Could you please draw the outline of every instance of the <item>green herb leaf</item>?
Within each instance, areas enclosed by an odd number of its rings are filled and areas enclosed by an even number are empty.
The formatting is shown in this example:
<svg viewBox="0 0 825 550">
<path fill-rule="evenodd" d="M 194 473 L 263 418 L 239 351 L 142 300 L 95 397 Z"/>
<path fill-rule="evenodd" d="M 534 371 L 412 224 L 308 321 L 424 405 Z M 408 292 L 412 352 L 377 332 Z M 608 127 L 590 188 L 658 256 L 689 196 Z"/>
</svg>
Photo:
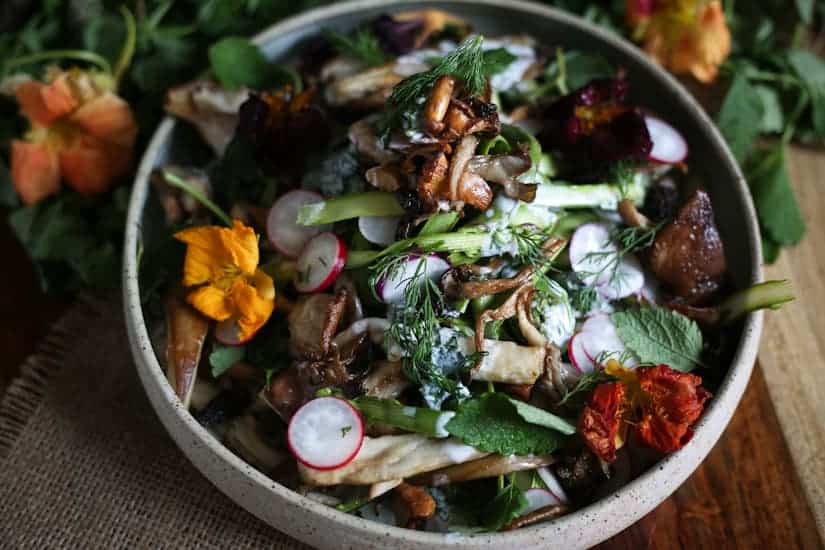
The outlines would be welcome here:
<svg viewBox="0 0 825 550">
<path fill-rule="evenodd" d="M 798 243 L 804 235 L 806 228 L 804 220 L 789 180 L 785 163 L 784 146 L 779 142 L 773 150 L 759 156 L 760 160 L 753 169 L 748 171 L 750 185 L 760 223 L 765 234 L 770 240 L 780 245 L 787 246 Z"/>
<path fill-rule="evenodd" d="M 498 531 L 505 525 L 520 515 L 529 506 L 529 502 L 517 485 L 511 481 L 508 485 L 497 494 L 496 497 L 485 506 L 481 516 L 481 521 L 486 530 L 493 531 Z"/>
<path fill-rule="evenodd" d="M 209 356 L 209 362 L 211 366 L 212 377 L 217 378 L 238 362 L 244 359 L 245 353 L 245 346 L 225 346 L 216 344 Z"/>
<path fill-rule="evenodd" d="M 531 424 L 541 426 L 558 431 L 566 435 L 571 435 L 576 432 L 576 428 L 566 420 L 545 410 L 515 399 L 507 397 L 517 413 L 523 420 Z"/>
<path fill-rule="evenodd" d="M 505 48 L 496 48 L 484 52 L 483 57 L 483 62 L 484 66 L 483 70 L 485 75 L 490 76 L 500 73 L 507 69 L 512 62 L 516 60 L 517 57 L 511 53 Z"/>
<path fill-rule="evenodd" d="M 702 333 L 695 322 L 676 312 L 661 308 L 642 308 L 612 314 L 611 318 L 615 324 L 617 333 L 627 348 L 637 355 L 642 363 L 665 364 L 676 370 L 688 372 L 701 364 L 700 357 L 703 345 Z"/>
<path fill-rule="evenodd" d="M 807 51 L 799 50 L 792 50 L 788 55 L 788 61 L 795 72 L 805 85 L 810 95 L 811 101 L 813 127 L 819 137 L 825 136 L 825 63 L 819 57 Z"/>
<path fill-rule="evenodd" d="M 815 4 L 814 0 L 795 0 L 797 11 L 802 22 L 806 24 L 811 24 L 813 20 L 814 10 Z"/>
<path fill-rule="evenodd" d="M 763 133 L 778 133 L 783 130 L 785 117 L 778 92 L 774 88 L 763 85 L 758 85 L 753 87 L 760 97 L 763 109 L 763 114 L 759 124 L 759 131 Z"/>
<path fill-rule="evenodd" d="M 243 86 L 258 88 L 263 87 L 272 75 L 274 66 L 268 62 L 259 49 L 246 38 L 238 37 L 226 37 L 211 46 L 208 52 L 211 68 L 217 79 L 223 86 L 229 89 L 236 89 Z"/>
<path fill-rule="evenodd" d="M 458 409 L 455 416 L 447 423 L 446 430 L 465 443 L 483 451 L 507 455 L 546 454 L 555 451 L 561 444 L 565 436 L 556 431 L 525 421 L 506 395 L 498 393 L 488 393 L 480 397 L 466 401 Z"/>
<path fill-rule="evenodd" d="M 723 135 L 726 139 L 735 157 L 742 164 L 751 149 L 759 133 L 759 125 L 755 122 L 763 120 L 764 110 L 762 97 L 750 84 L 745 76 L 740 74 L 734 80 L 725 98 L 718 116 L 718 125 Z"/>
<path fill-rule="evenodd" d="M 361 61 L 371 66 L 383 64 L 386 60 L 386 56 L 381 47 L 376 37 L 372 32 L 362 29 L 355 32 L 349 36 L 331 29 L 323 29 L 322 34 L 339 53 Z"/>
</svg>

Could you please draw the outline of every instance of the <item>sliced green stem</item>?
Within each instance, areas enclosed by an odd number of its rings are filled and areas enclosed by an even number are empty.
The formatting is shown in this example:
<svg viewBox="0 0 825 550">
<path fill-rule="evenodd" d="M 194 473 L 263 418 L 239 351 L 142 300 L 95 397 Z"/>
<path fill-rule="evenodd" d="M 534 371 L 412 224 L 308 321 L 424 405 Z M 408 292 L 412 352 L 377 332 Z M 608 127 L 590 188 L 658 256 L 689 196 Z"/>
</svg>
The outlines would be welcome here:
<svg viewBox="0 0 825 550">
<path fill-rule="evenodd" d="M 351 194 L 328 199 L 315 203 L 306 204 L 299 210 L 297 222 L 302 225 L 319 225 L 356 218 L 363 216 L 394 216 L 404 214 L 404 210 L 398 202 L 394 194 L 380 191 L 371 191 L 363 193 Z"/>
<path fill-rule="evenodd" d="M 232 226 L 232 218 L 221 208 L 207 197 L 199 190 L 195 188 L 179 176 L 165 169 L 163 173 L 164 178 L 169 185 L 180 189 L 191 196 L 211 212 L 224 223 L 228 226 Z"/>
<path fill-rule="evenodd" d="M 625 194 L 619 185 L 606 183 L 583 185 L 548 183 L 543 183 L 538 186 L 536 197 L 532 204 L 539 206 L 544 206 L 558 208 L 599 208 L 605 210 L 616 210 L 621 199 L 628 198 L 638 204 L 644 199 L 647 183 L 637 176 L 629 185 L 625 186 Z"/>
<path fill-rule="evenodd" d="M 457 212 L 442 212 L 431 215 L 427 220 L 419 233 L 419 236 L 425 236 L 433 234 L 444 233 L 451 231 L 460 218 Z"/>
<path fill-rule="evenodd" d="M 433 437 L 441 438 L 449 436 L 445 426 L 454 413 L 450 411 L 441 411 L 425 408 L 405 406 L 397 401 L 364 396 L 352 400 L 353 405 L 360 411 L 366 421 L 370 423 L 387 425 L 399 428 L 406 431 L 424 434 Z"/>
<path fill-rule="evenodd" d="M 95 65 L 104 72 L 111 74 L 111 66 L 105 58 L 96 53 L 83 50 L 74 50 L 66 49 L 64 50 L 54 50 L 35 53 L 8 60 L 5 64 L 6 69 L 10 69 L 19 66 L 51 60 L 70 59 L 87 62 Z"/>
<path fill-rule="evenodd" d="M 348 513 L 352 512 L 362 507 L 371 501 L 367 496 L 359 496 L 343 502 L 335 506 L 336 509 L 343 512 Z"/>
<path fill-rule="evenodd" d="M 795 299 L 792 288 L 787 280 L 773 280 L 757 284 L 733 294 L 723 301 L 720 306 L 720 311 L 722 315 L 721 322 L 726 323 L 734 321 L 752 312 L 762 309 L 779 309 L 782 305 Z"/>
<path fill-rule="evenodd" d="M 411 248 L 421 248 L 429 252 L 444 252 L 448 253 L 459 252 L 465 252 L 478 253 L 479 249 L 490 239 L 489 234 L 478 232 L 455 232 L 427 235 L 420 235 L 412 238 L 399 241 L 380 251 L 349 251 L 345 268 L 354 269 L 368 265 L 380 258 L 390 254 L 398 253 Z"/>
</svg>

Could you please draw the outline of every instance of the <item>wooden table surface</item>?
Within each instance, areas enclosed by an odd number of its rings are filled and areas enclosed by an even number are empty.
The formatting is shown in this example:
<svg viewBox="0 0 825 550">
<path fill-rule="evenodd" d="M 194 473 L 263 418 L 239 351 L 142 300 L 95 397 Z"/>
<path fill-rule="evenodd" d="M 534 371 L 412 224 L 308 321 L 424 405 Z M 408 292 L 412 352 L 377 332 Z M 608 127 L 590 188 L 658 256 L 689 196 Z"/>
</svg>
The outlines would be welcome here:
<svg viewBox="0 0 825 550">
<path fill-rule="evenodd" d="M 670 498 L 633 526 L 598 547 L 602 549 L 679 548 L 808 549 L 823 548 L 820 533 L 825 532 L 825 364 L 825 269 L 825 194 L 819 179 L 825 172 L 825 152 L 794 149 L 791 158 L 791 174 L 810 228 L 806 240 L 767 269 L 768 278 L 790 278 L 799 300 L 782 310 L 768 315 L 757 367 L 742 401 L 730 425 L 705 462 Z M 41 295 L 37 289 L 32 270 L 5 222 L 0 227 L 0 254 L 4 260 L 0 276 L 0 361 L 0 393 L 16 373 L 19 366 L 69 301 Z"/>
</svg>

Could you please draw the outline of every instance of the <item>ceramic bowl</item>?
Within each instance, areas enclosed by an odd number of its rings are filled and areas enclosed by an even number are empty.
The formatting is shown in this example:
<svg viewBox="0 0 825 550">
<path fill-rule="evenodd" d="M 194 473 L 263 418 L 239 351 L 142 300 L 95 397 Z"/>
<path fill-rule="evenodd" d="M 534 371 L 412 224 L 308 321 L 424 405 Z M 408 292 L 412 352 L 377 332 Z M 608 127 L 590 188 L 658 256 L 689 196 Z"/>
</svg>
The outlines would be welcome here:
<svg viewBox="0 0 825 550">
<path fill-rule="evenodd" d="M 127 221 L 124 276 L 125 314 L 134 358 L 147 395 L 169 433 L 191 462 L 230 498 L 272 526 L 304 542 L 322 548 L 387 548 L 424 550 L 438 546 L 460 549 L 520 548 L 577 548 L 591 546 L 625 529 L 667 498 L 700 464 L 725 429 L 745 389 L 754 363 L 762 321 L 761 313 L 750 315 L 742 324 L 734 356 L 727 373 L 696 428 L 695 436 L 685 448 L 664 458 L 644 474 L 603 499 L 557 520 L 511 532 L 469 536 L 422 532 L 387 526 L 342 513 L 308 499 L 274 482 L 232 453 L 195 421 L 174 395 L 154 352 L 141 306 L 136 257 L 139 242 L 155 227 L 143 215 L 150 192 L 149 176 L 154 167 L 181 160 L 179 123 L 168 117 L 161 123 L 145 153 L 134 184 Z M 627 69 L 634 102 L 659 112 L 685 135 L 690 145 L 692 169 L 698 171 L 713 198 L 735 285 L 741 288 L 761 280 L 761 252 L 756 218 L 747 187 L 735 161 L 711 120 L 683 87 L 633 45 L 578 18 L 542 5 L 497 0 L 406 2 L 363 0 L 332 5 L 280 22 L 254 39 L 269 58 L 284 59 L 295 53 L 302 43 L 324 26 L 345 30 L 381 13 L 429 7 L 451 11 L 467 19 L 478 31 L 492 35 L 527 32 L 546 44 L 596 52 Z"/>
</svg>

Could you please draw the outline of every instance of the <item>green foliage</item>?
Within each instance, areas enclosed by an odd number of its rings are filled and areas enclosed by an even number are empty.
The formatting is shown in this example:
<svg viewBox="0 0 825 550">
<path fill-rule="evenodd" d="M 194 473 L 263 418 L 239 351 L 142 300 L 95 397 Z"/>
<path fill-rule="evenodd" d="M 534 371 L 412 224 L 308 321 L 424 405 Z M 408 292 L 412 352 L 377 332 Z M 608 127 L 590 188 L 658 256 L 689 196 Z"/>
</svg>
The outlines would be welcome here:
<svg viewBox="0 0 825 550">
<path fill-rule="evenodd" d="M 762 96 L 748 81 L 747 77 L 743 74 L 739 74 L 733 81 L 723 103 L 717 118 L 717 122 L 721 132 L 726 139 L 736 159 L 741 163 L 746 159 L 754 143 L 760 132 L 760 125 L 754 122 L 762 120 L 765 111 Z"/>
<path fill-rule="evenodd" d="M 242 346 L 224 346 L 216 343 L 212 351 L 209 356 L 209 363 L 211 367 L 212 377 L 217 378 L 226 372 L 230 368 L 244 358 L 246 349 Z"/>
<path fill-rule="evenodd" d="M 481 524 L 486 530 L 493 531 L 498 531 L 506 524 L 520 515 L 530 505 L 524 494 L 514 482 L 514 475 L 510 474 L 507 486 L 501 489 L 492 501 L 489 502 L 483 509 L 481 516 Z"/>
<path fill-rule="evenodd" d="M 446 424 L 447 431 L 467 444 L 483 451 L 507 455 L 547 454 L 557 449 L 563 442 L 565 436 L 554 429 L 550 429 L 542 425 L 531 423 L 524 419 L 509 397 L 499 393 L 487 393 L 480 397 L 466 401 L 458 409 L 455 416 Z M 528 412 L 528 417 L 533 418 Z"/>
<path fill-rule="evenodd" d="M 768 150 L 760 150 L 760 154 L 755 156 L 759 159 L 749 171 L 749 182 L 765 240 L 780 246 L 787 246 L 798 244 L 805 232 L 806 226 L 788 177 L 785 160 L 784 147 L 780 144 Z"/>
<path fill-rule="evenodd" d="M 254 88 L 260 88 L 264 86 L 272 71 L 272 66 L 266 59 L 257 47 L 246 38 L 240 37 L 226 37 L 217 42 L 209 48 L 209 58 L 212 71 L 219 82 L 228 89 L 236 89 L 243 86 L 248 86 Z"/>
<path fill-rule="evenodd" d="M 371 66 L 376 65 L 380 65 L 386 61 L 386 56 L 382 49 L 375 35 L 371 32 L 367 30 L 357 30 L 349 35 L 344 34 L 331 29 L 323 29 L 322 34 L 333 47 L 341 54 L 363 62 Z"/>
<path fill-rule="evenodd" d="M 641 308 L 612 314 L 611 318 L 616 327 L 617 334 L 628 349 L 634 353 L 642 363 L 665 364 L 676 370 L 688 372 L 701 364 L 700 357 L 703 346 L 702 332 L 694 321 L 676 312 L 662 308 Z"/>
</svg>

